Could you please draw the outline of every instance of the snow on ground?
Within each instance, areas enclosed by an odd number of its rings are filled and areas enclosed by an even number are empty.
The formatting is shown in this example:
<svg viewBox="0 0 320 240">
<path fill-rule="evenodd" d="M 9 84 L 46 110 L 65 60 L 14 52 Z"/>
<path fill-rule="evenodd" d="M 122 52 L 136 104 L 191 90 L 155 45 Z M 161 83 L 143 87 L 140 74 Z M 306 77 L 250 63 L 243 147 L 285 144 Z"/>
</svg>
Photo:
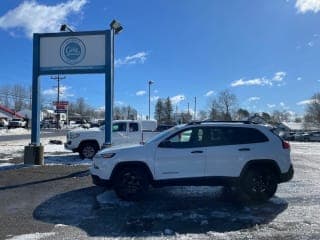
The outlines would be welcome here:
<svg viewBox="0 0 320 240">
<path fill-rule="evenodd" d="M 306 143 L 292 142 L 292 156 L 295 172 L 294 178 L 290 182 L 279 185 L 276 196 L 266 203 L 246 205 L 236 205 L 232 199 L 225 199 L 222 194 L 221 187 L 171 187 L 150 189 L 145 201 L 136 203 L 129 203 L 118 199 L 113 191 L 106 191 L 97 195 L 94 202 L 84 201 L 89 194 L 82 189 L 77 192 L 77 204 L 69 203 L 73 192 L 63 194 L 43 204 L 41 211 L 37 212 L 38 220 L 51 222 L 57 225 L 51 235 L 42 238 L 57 239 L 71 239 L 84 239 L 88 238 L 101 239 L 131 239 L 132 235 L 140 239 L 237 239 L 320 239 L 320 187 L 318 183 L 320 176 L 320 143 Z M 63 145 L 52 145 L 48 143 L 49 139 L 42 142 L 45 146 L 46 165 L 51 161 L 55 164 L 77 164 L 82 162 L 77 155 L 63 149 Z M 28 234 L 17 236 L 11 239 L 41 239 L 36 235 L 32 238 Z M 24 142 L 10 143 L 13 148 L 16 143 L 23 149 Z M 0 145 L 0 154 L 7 152 Z M 61 206 L 64 211 L 58 211 Z M 72 223 L 76 218 L 77 224 Z"/>
<path fill-rule="evenodd" d="M 44 138 L 41 139 L 41 144 L 44 145 L 44 161 L 46 165 L 91 165 L 92 161 L 93 160 L 85 159 L 84 160 L 80 159 L 78 154 L 64 148 L 64 144 L 51 144 L 49 140 L 58 140 L 63 143 L 65 140 L 65 135 L 60 137 Z M 23 162 L 24 147 L 29 144 L 30 140 L 16 140 L 14 141 L 4 141 L 0 142 L 0 170 L 8 169 L 8 166 L 21 165 Z"/>
<path fill-rule="evenodd" d="M 56 234 L 51 232 L 47 233 L 41 233 L 38 232 L 30 234 L 25 234 L 17 236 L 11 237 L 13 238 L 9 238 L 6 240 L 37 240 L 46 239 L 51 236 L 55 235 Z"/>
<path fill-rule="evenodd" d="M 30 129 L 20 128 L 16 128 L 12 129 L 0 129 L 0 136 L 3 135 L 18 135 L 27 134 L 31 134 L 31 130 Z"/>
</svg>

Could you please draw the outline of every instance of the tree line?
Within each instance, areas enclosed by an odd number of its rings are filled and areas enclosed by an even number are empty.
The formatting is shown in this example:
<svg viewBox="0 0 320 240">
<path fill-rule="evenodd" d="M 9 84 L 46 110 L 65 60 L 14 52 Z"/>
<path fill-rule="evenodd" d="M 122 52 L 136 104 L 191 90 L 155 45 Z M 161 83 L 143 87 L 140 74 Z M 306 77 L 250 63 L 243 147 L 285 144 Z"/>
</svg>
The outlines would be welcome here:
<svg viewBox="0 0 320 240">
<path fill-rule="evenodd" d="M 285 110 L 275 110 L 271 113 L 264 112 L 260 113 L 251 113 L 246 109 L 239 107 L 237 96 L 228 90 L 225 90 L 218 93 L 210 102 L 207 110 L 198 110 L 196 118 L 198 120 L 245 120 L 254 115 L 262 117 L 267 122 L 272 124 L 290 120 L 291 116 L 289 112 Z M 7 85 L 0 86 L 0 104 L 1 104 L 17 112 L 23 109 L 31 109 L 31 95 L 32 91 L 30 86 L 26 86 L 19 84 Z M 158 99 L 155 106 L 154 117 L 158 122 L 160 124 L 168 124 L 185 123 L 189 122 L 195 118 L 194 114 L 187 111 L 175 112 L 171 99 L 168 97 Z M 305 127 L 308 128 L 312 125 L 320 127 L 320 93 L 315 93 L 311 98 L 306 105 L 304 117 L 294 119 L 295 122 L 304 122 Z M 93 118 L 104 118 L 104 110 L 99 110 L 95 109 L 87 103 L 83 97 L 80 97 L 73 101 L 69 102 L 69 106 L 68 110 L 70 116 L 74 115 L 75 116 L 79 115 L 88 119 Z M 114 106 L 113 117 L 115 120 L 126 119 L 131 119 L 133 120 L 138 118 L 138 112 L 133 106 Z M 44 96 L 41 96 L 40 100 L 42 108 L 48 107 L 53 109 L 53 106 L 51 102 L 45 102 Z"/>
</svg>

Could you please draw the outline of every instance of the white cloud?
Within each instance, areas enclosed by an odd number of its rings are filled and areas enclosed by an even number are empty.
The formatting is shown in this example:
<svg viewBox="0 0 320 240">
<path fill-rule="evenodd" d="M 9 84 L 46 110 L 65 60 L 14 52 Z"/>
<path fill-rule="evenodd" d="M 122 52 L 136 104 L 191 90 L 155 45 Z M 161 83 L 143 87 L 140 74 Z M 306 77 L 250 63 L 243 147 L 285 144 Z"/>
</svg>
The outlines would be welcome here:
<svg viewBox="0 0 320 240">
<path fill-rule="evenodd" d="M 274 104 L 267 104 L 268 109 L 269 108 L 273 108 L 277 106 Z"/>
<path fill-rule="evenodd" d="M 123 59 L 119 59 L 115 60 L 115 66 L 120 67 L 118 66 L 129 64 L 135 64 L 139 63 L 143 64 L 146 60 L 148 55 L 148 53 L 144 52 L 139 52 L 135 54 L 130 56 L 127 56 Z"/>
<path fill-rule="evenodd" d="M 4 15 L 0 17 L 0 28 L 7 30 L 11 29 L 9 33 L 12 36 L 16 36 L 19 30 L 23 32 L 28 38 L 32 38 L 33 33 L 56 32 L 59 30 L 60 26 L 68 20 L 68 16 L 73 13 L 81 13 L 81 9 L 87 2 L 87 0 L 71 0 L 66 2 L 51 6 L 37 3 L 37 1 L 32 0 L 30 1 L 25 1 L 15 8 L 9 11 Z"/>
<path fill-rule="evenodd" d="M 155 102 L 161 97 L 157 96 L 151 96 L 150 99 L 151 102 Z"/>
<path fill-rule="evenodd" d="M 297 77 L 297 81 L 301 81 L 302 79 L 302 77 Z"/>
<path fill-rule="evenodd" d="M 284 77 L 286 76 L 286 72 L 277 72 L 273 75 L 275 76 L 271 79 L 274 81 L 280 82 L 283 81 Z"/>
<path fill-rule="evenodd" d="M 315 43 L 312 41 L 308 42 L 307 44 L 309 47 L 313 47 Z"/>
<path fill-rule="evenodd" d="M 146 94 L 146 92 L 147 91 L 141 90 L 136 92 L 136 96 L 142 96 Z"/>
<path fill-rule="evenodd" d="M 301 101 L 295 104 L 300 105 L 305 105 L 310 104 L 318 101 L 315 99 L 308 99 L 306 100 Z"/>
<path fill-rule="evenodd" d="M 281 107 L 285 107 L 286 106 L 284 102 L 280 102 L 279 104 Z"/>
<path fill-rule="evenodd" d="M 260 99 L 260 97 L 251 97 L 249 98 L 248 99 L 249 102 L 259 101 Z"/>
<path fill-rule="evenodd" d="M 183 94 L 179 94 L 179 95 L 174 96 L 170 98 L 171 101 L 173 105 L 175 105 L 186 99 L 186 98 Z"/>
<path fill-rule="evenodd" d="M 214 94 L 214 92 L 215 91 L 211 90 L 207 92 L 207 94 L 206 92 L 204 96 L 208 97 Z"/>
<path fill-rule="evenodd" d="M 60 88 L 60 98 L 65 98 L 72 97 L 75 95 L 73 94 L 68 91 L 72 88 L 68 86 L 61 85 Z M 53 97 L 57 96 L 57 88 L 51 88 L 49 89 L 43 90 L 42 93 L 44 96 Z"/>
<path fill-rule="evenodd" d="M 281 72 L 276 72 L 272 78 L 271 79 L 264 77 L 260 77 L 247 80 L 243 79 L 242 78 L 231 83 L 232 88 L 233 87 L 244 86 L 274 86 L 275 84 L 278 86 L 280 86 L 284 84 L 283 81 L 287 74 L 285 73 L 287 72 L 279 71 Z"/>
<path fill-rule="evenodd" d="M 319 11 L 320 11 L 320 1 L 318 0 L 297 0 L 295 6 L 296 7 L 298 12 L 303 14 L 309 11 L 316 13 Z"/>
<path fill-rule="evenodd" d="M 117 106 L 121 105 L 119 106 L 124 105 L 126 104 L 122 101 L 115 101 L 115 105 L 119 105 Z"/>
</svg>

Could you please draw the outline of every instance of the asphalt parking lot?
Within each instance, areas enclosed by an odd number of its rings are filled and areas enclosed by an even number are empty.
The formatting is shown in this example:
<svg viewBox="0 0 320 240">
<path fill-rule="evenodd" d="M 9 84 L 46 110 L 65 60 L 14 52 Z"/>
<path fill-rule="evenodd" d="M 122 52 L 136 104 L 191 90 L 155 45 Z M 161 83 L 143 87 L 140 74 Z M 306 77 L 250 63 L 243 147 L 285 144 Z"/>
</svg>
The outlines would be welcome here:
<svg viewBox="0 0 320 240">
<path fill-rule="evenodd" d="M 113 193 L 92 185 L 87 166 L 77 165 L 52 165 L 33 167 L 19 166 L 0 171 L 0 239 L 131 239 L 132 237 L 142 239 L 296 239 L 320 239 L 320 188 L 318 183 L 320 176 L 320 143 L 292 143 L 292 155 L 295 168 L 295 175 L 292 181 L 279 186 L 276 196 L 266 203 L 246 205 L 238 203 L 228 196 L 224 194 L 221 187 L 171 187 L 151 190 L 144 201 L 136 203 L 129 203 L 118 200 Z"/>
</svg>

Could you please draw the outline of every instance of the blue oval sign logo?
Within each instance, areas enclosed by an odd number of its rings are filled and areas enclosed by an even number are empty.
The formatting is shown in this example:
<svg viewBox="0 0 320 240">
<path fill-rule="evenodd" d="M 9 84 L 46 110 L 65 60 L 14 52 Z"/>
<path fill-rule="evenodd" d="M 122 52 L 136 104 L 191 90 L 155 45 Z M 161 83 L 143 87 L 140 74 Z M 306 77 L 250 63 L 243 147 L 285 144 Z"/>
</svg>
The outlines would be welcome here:
<svg viewBox="0 0 320 240">
<path fill-rule="evenodd" d="M 80 63 L 84 58 L 86 53 L 86 49 L 84 44 L 80 39 L 76 38 L 68 38 L 61 44 L 60 51 L 60 55 L 62 60 L 66 63 L 70 65 L 74 65 Z"/>
</svg>

